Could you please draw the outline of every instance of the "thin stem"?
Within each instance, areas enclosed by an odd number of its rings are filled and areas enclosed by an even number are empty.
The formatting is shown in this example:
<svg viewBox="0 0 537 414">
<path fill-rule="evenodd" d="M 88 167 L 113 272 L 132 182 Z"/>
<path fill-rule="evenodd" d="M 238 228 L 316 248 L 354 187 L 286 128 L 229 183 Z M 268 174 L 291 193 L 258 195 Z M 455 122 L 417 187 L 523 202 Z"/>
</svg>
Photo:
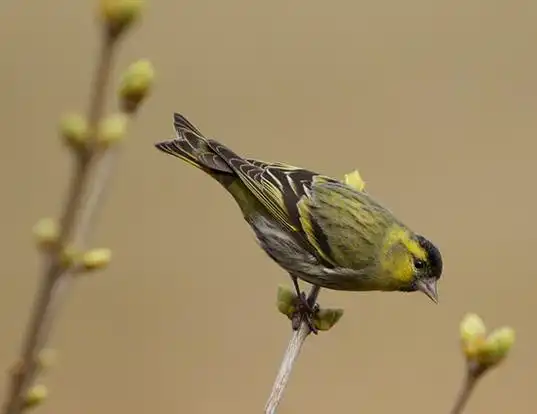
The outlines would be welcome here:
<svg viewBox="0 0 537 414">
<path fill-rule="evenodd" d="M 468 367 L 463 384 L 459 393 L 455 401 L 455 404 L 449 414 L 462 414 L 472 394 L 479 379 L 480 379 L 483 372 L 477 369 L 470 367 Z"/>
<path fill-rule="evenodd" d="M 265 407 L 265 414 L 272 414 L 276 413 L 277 408 L 283 396 L 283 394 L 287 386 L 294 364 L 299 354 L 306 339 L 311 332 L 308 324 L 303 320 L 298 330 L 294 331 L 292 335 L 286 350 L 281 364 Z M 313 286 L 308 295 L 308 302 L 312 305 L 316 303 L 320 290 L 320 286 Z"/>
<path fill-rule="evenodd" d="M 112 69 L 113 59 L 117 37 L 110 34 L 109 30 L 104 30 L 102 36 L 100 57 L 97 64 L 93 82 L 92 94 L 90 97 L 90 102 L 88 112 L 88 123 L 92 136 L 92 143 L 96 145 L 97 137 L 97 129 L 99 121 L 103 114 L 105 107 L 106 92 L 109 82 L 110 76 Z"/>
<path fill-rule="evenodd" d="M 74 238 L 78 226 L 82 227 L 76 236 L 77 244 L 83 245 L 90 227 L 89 220 L 93 215 L 91 211 L 97 203 L 91 203 L 83 205 L 84 198 L 90 179 L 94 158 L 98 123 L 104 111 L 106 91 L 111 70 L 115 39 L 107 33 L 103 41 L 94 77 L 88 112 L 88 123 L 90 134 L 89 147 L 76 158 L 75 169 L 70 182 L 62 215 L 59 222 L 60 230 L 57 247 L 45 260 L 45 264 L 40 286 L 35 299 L 26 334 L 23 341 L 21 357 L 12 374 L 9 392 L 2 410 L 2 414 L 20 414 L 24 407 L 24 398 L 29 388 L 39 373 L 38 354 L 44 347 L 48 339 L 54 318 L 60 303 L 71 282 L 68 270 L 61 261 L 62 249 Z M 94 191 L 100 187 L 104 184 L 94 186 Z"/>
</svg>

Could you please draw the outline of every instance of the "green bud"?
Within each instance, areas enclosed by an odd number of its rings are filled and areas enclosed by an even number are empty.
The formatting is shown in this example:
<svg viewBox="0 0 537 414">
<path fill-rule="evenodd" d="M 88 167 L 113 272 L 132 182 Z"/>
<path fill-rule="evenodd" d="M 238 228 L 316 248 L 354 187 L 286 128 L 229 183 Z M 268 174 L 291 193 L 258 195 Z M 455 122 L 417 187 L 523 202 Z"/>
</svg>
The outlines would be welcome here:
<svg viewBox="0 0 537 414">
<path fill-rule="evenodd" d="M 460 327 L 460 337 L 463 342 L 469 342 L 482 337 L 486 336 L 486 328 L 483 321 L 477 314 L 470 313 L 465 315 L 461 322 Z"/>
<path fill-rule="evenodd" d="M 321 331 L 326 331 L 330 329 L 340 320 L 343 315 L 344 311 L 343 309 L 335 308 L 334 309 L 330 308 L 322 309 L 321 307 L 314 317 L 314 324 L 317 329 Z"/>
<path fill-rule="evenodd" d="M 88 251 L 82 255 L 82 265 L 85 271 L 90 271 L 99 270 L 104 268 L 108 266 L 111 260 L 111 250 L 106 248 L 99 248 L 97 249 L 93 249 Z"/>
<path fill-rule="evenodd" d="M 51 218 L 43 218 L 38 221 L 34 227 L 33 231 L 38 247 L 43 250 L 47 250 L 55 245 L 57 242 L 59 234 L 59 229 L 56 221 Z"/>
<path fill-rule="evenodd" d="M 465 342 L 471 341 L 477 337 L 481 337 L 485 336 L 487 332 L 485 324 L 481 318 L 477 314 L 473 313 L 468 313 L 463 317 L 460 327 L 460 331 L 461 339 Z"/>
<path fill-rule="evenodd" d="M 479 363 L 490 367 L 496 365 L 500 362 L 507 356 L 515 341 L 515 333 L 513 329 L 509 327 L 504 327 L 494 331 L 489 335 L 481 348 L 479 353 L 476 358 Z"/>
<path fill-rule="evenodd" d="M 277 307 L 279 312 L 287 316 L 287 317 L 291 318 L 296 310 L 296 301 L 298 297 L 295 292 L 286 286 L 279 284 L 277 292 Z"/>
<path fill-rule="evenodd" d="M 108 116 L 101 121 L 99 126 L 98 141 L 102 146 L 107 147 L 117 143 L 121 141 L 125 138 L 128 124 L 128 119 L 126 115 L 122 113 L 119 113 Z"/>
<path fill-rule="evenodd" d="M 124 110 L 129 113 L 133 112 L 138 108 L 140 104 L 149 94 L 153 86 L 155 75 L 152 63 L 148 60 L 139 60 L 129 66 L 123 74 L 119 89 L 119 96 Z"/>
<path fill-rule="evenodd" d="M 85 146 L 88 140 L 88 127 L 86 119 L 80 115 L 76 114 L 67 114 L 62 117 L 60 121 L 60 132 L 66 144 L 70 147 L 77 150 Z"/>
<path fill-rule="evenodd" d="M 45 401 L 48 396 L 48 389 L 43 385 L 39 384 L 32 387 L 28 392 L 25 398 L 24 403 L 24 408 L 29 409 L 34 408 L 40 405 Z"/>
<path fill-rule="evenodd" d="M 464 316 L 460 325 L 460 335 L 463 351 L 467 359 L 475 359 L 480 352 L 482 346 L 486 339 L 486 328 L 482 319 L 477 314 L 469 313 Z"/>
<path fill-rule="evenodd" d="M 142 13 L 145 1 L 141 0 L 100 0 L 100 6 L 99 11 L 100 17 L 108 29 L 110 34 L 113 36 L 117 36 L 123 32 L 132 25 L 135 21 L 139 19 Z"/>
<path fill-rule="evenodd" d="M 364 191 L 365 187 L 365 183 L 362 178 L 358 170 L 354 170 L 353 172 L 349 173 L 344 176 L 344 182 L 351 187 L 359 191 Z"/>
</svg>

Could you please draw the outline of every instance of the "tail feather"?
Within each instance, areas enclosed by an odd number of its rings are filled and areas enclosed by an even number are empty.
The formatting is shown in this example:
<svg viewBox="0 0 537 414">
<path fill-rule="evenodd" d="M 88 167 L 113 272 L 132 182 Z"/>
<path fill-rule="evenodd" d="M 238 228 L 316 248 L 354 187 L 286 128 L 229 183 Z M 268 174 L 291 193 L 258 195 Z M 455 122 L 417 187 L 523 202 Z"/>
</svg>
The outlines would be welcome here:
<svg viewBox="0 0 537 414">
<path fill-rule="evenodd" d="M 154 147 L 168 154 L 179 158 L 199 168 L 211 170 L 226 173 L 233 173 L 232 166 L 229 165 L 229 158 L 240 164 L 250 164 L 252 168 L 263 170 L 270 167 L 293 169 L 296 168 L 280 162 L 269 162 L 248 158 L 244 159 L 235 154 L 231 150 L 215 140 L 207 139 L 200 131 L 200 130 L 181 114 L 174 113 L 174 126 L 176 133 L 176 138 L 156 143 Z M 215 153 L 222 151 L 219 155 Z"/>
<path fill-rule="evenodd" d="M 209 173 L 224 173 L 233 174 L 233 171 L 227 163 L 212 149 L 204 135 L 182 115 L 174 113 L 174 125 L 176 132 L 176 138 L 156 143 L 154 147 L 168 154 L 179 158 Z"/>
<path fill-rule="evenodd" d="M 201 137 L 203 137 L 203 135 L 196 126 L 193 125 L 187 118 L 182 115 L 178 113 L 174 113 L 174 127 L 177 133 L 180 134 L 181 129 L 182 130 L 193 133 Z"/>
</svg>

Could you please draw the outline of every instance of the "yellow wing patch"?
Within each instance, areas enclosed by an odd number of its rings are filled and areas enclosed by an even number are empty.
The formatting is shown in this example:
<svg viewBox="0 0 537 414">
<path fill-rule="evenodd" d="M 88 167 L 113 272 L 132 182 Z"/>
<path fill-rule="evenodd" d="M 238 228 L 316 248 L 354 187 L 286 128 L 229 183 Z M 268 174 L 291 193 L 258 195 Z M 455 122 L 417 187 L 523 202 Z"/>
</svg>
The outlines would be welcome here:
<svg viewBox="0 0 537 414">
<path fill-rule="evenodd" d="M 327 256 L 323 250 L 322 250 L 316 237 L 308 206 L 307 204 L 308 200 L 306 197 L 302 197 L 297 204 L 299 214 L 299 218 L 305 235 L 309 243 L 314 247 L 316 251 L 323 259 L 329 263 L 335 264 L 331 258 Z"/>
</svg>

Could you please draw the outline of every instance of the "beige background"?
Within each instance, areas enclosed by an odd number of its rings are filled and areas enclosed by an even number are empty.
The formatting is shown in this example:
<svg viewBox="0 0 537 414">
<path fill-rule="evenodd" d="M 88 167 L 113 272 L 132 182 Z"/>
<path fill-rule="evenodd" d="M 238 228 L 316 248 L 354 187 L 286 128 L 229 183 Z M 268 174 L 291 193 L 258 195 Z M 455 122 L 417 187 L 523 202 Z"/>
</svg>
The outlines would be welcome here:
<svg viewBox="0 0 537 414">
<path fill-rule="evenodd" d="M 321 303 L 345 307 L 346 314 L 334 331 L 309 340 L 299 360 L 280 413 L 446 413 L 459 386 L 463 366 L 458 346 L 458 323 L 465 311 L 478 311 L 491 326 L 512 324 L 519 336 L 511 360 L 484 380 L 467 410 L 474 413 L 534 413 L 537 407 L 534 387 L 537 373 L 535 306 L 537 272 L 533 264 L 537 242 L 536 208 L 537 59 L 535 52 L 537 3 L 529 1 L 320 1 L 316 0 L 226 1 L 152 1 L 143 24 L 125 42 L 118 63 L 118 70 L 137 57 L 150 57 L 158 70 L 158 87 L 140 115 L 125 150 L 93 243 L 114 248 L 114 264 L 106 273 L 80 281 L 64 307 L 51 343 L 60 351 L 59 362 L 46 379 L 53 397 L 42 413 L 250 413 L 261 412 L 290 334 L 289 324 L 274 310 L 276 284 L 287 281 L 286 275 L 259 250 L 231 198 L 204 174 L 154 150 L 152 142 L 172 136 L 172 112 L 183 112 L 207 134 L 216 137 L 244 155 L 286 161 L 339 177 L 358 166 L 368 183 L 370 191 L 410 225 L 440 245 L 446 262 L 439 307 L 419 295 L 322 293 Z M 0 3 L 0 156 L 2 277 L 0 281 L 0 367 L 7 367 L 16 354 L 36 283 L 39 263 L 29 229 L 39 217 L 58 213 L 68 174 L 69 158 L 55 136 L 56 121 L 62 111 L 85 109 L 96 42 L 92 3 L 61 0 L 38 2 L 8 0 Z"/>
</svg>

